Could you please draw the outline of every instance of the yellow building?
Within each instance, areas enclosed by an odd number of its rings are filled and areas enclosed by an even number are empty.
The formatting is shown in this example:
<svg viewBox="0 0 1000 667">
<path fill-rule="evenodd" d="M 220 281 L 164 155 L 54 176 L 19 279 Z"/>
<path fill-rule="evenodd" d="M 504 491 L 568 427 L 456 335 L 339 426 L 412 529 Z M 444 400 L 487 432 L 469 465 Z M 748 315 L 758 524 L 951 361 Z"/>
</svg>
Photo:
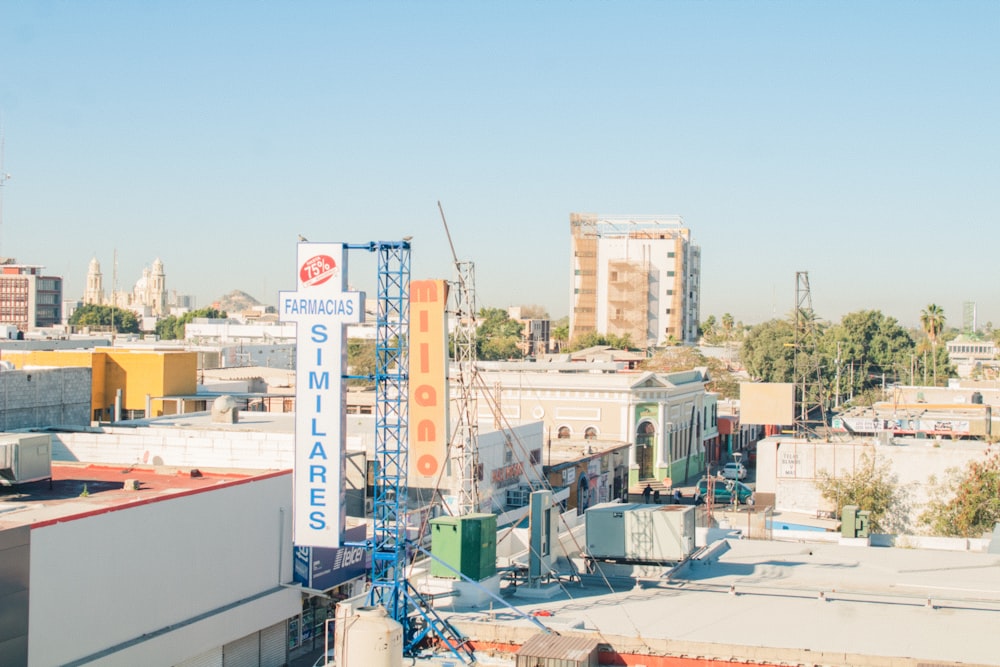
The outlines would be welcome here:
<svg viewBox="0 0 1000 667">
<path fill-rule="evenodd" d="M 114 349 L 90 349 L 86 350 L 59 350 L 3 351 L 2 358 L 20 369 L 35 367 L 89 367 L 92 372 L 92 413 L 94 421 L 112 421 L 116 413 L 116 401 L 120 400 L 120 419 L 160 416 L 179 413 L 177 397 L 195 395 L 197 388 L 197 352 Z M 175 397 L 168 401 L 163 397 Z"/>
</svg>

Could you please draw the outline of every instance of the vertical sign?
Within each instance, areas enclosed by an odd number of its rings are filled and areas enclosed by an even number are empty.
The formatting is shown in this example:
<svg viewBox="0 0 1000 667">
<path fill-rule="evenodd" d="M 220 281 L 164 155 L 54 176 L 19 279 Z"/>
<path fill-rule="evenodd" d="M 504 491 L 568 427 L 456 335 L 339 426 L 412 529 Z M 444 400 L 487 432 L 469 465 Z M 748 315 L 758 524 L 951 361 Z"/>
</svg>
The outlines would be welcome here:
<svg viewBox="0 0 1000 667">
<path fill-rule="evenodd" d="M 444 280 L 422 280 L 410 282 L 409 404 L 409 457 L 411 473 L 426 481 L 438 479 L 446 457 L 448 431 L 448 410 L 447 373 L 448 367 L 446 314 L 447 284 Z"/>
<path fill-rule="evenodd" d="M 293 517 L 293 541 L 298 546 L 339 547 L 344 526 L 345 426 L 345 401 L 342 378 L 346 364 L 345 332 L 347 324 L 362 321 L 364 316 L 363 293 L 346 291 L 347 279 L 346 248 L 341 244 L 304 242 L 297 245 L 297 292 L 279 292 L 279 321 L 296 323 L 296 394 Z"/>
</svg>

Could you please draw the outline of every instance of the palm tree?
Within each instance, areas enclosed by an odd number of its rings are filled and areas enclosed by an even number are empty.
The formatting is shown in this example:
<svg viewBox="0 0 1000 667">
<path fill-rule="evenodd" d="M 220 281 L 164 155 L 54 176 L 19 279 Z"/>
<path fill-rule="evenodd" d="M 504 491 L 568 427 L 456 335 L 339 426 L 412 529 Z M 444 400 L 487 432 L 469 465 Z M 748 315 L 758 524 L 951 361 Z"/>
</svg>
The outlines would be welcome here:
<svg viewBox="0 0 1000 667">
<path fill-rule="evenodd" d="M 935 304 L 929 304 L 921 313 L 920 321 L 923 330 L 927 335 L 932 347 L 933 369 L 933 382 L 936 387 L 936 375 L 937 359 L 936 348 L 938 337 L 943 329 L 945 322 L 944 310 Z M 926 364 L 925 366 L 925 384 L 926 382 Z"/>
</svg>

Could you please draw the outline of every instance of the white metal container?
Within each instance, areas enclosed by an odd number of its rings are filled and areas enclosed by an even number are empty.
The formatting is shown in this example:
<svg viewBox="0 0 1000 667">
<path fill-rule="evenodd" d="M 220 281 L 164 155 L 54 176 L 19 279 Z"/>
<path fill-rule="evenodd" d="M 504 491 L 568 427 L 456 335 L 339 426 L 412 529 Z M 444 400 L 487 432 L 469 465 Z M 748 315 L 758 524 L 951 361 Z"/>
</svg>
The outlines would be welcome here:
<svg viewBox="0 0 1000 667">
<path fill-rule="evenodd" d="M 401 624 L 389 617 L 384 607 L 361 607 L 356 610 L 355 615 L 348 619 L 344 634 L 344 645 L 338 653 L 337 667 L 402 667 L 403 630 Z"/>
<path fill-rule="evenodd" d="M 0 438 L 0 485 L 22 484 L 51 478 L 51 437 L 46 434 L 2 434 Z"/>
</svg>

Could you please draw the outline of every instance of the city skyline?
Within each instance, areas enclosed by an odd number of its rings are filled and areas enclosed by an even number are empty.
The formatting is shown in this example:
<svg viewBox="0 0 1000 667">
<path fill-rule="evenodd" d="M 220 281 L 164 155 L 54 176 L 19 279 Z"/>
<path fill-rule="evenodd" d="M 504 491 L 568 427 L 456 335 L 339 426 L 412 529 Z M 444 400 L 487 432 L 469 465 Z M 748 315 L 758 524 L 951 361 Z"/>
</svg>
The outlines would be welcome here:
<svg viewBox="0 0 1000 667">
<path fill-rule="evenodd" d="M 570 310 L 570 213 L 681 216 L 702 251 L 701 319 L 728 313 L 749 325 L 785 315 L 793 308 L 796 271 L 809 271 L 814 310 L 832 322 L 849 312 L 875 308 L 912 327 L 930 302 L 942 306 L 950 326 L 961 326 L 963 302 L 976 302 L 979 323 L 1000 322 L 1000 288 L 993 279 L 1000 183 L 997 76 L 1000 5 L 990 2 L 884 2 L 846 7 L 837 3 L 479 3 L 278 3 L 182 5 L 41 2 L 5 5 L 0 16 L 0 119 L 4 148 L 0 253 L 63 277 L 66 299 L 83 296 L 89 259 L 119 257 L 118 276 L 132 278 L 159 256 L 168 268 L 168 291 L 194 295 L 200 307 L 237 288 L 268 304 L 294 285 L 296 238 L 354 243 L 413 237 L 413 278 L 453 278 L 452 255 L 436 203 L 443 205 L 459 260 L 475 262 L 479 307 L 540 304 L 557 320 Z M 360 289 L 374 291 L 374 257 L 353 250 L 350 279 Z"/>
</svg>

